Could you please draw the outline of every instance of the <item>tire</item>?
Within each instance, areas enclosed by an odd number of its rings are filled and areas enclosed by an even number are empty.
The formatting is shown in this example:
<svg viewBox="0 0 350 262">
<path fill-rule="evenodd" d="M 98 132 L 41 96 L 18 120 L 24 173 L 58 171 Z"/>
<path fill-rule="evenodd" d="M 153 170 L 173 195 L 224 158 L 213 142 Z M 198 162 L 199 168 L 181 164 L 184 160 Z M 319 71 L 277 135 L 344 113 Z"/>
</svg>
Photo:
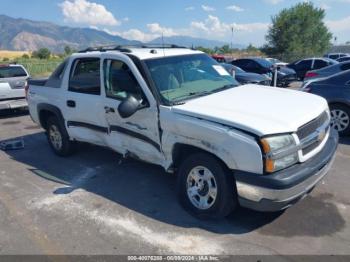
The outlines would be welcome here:
<svg viewBox="0 0 350 262">
<path fill-rule="evenodd" d="M 331 122 L 331 126 L 336 130 L 338 131 L 340 136 L 349 136 L 350 134 L 350 107 L 347 106 L 342 104 L 332 104 L 334 105 L 330 105 L 331 116 L 332 118 Z"/>
<path fill-rule="evenodd" d="M 221 162 L 211 155 L 204 153 L 195 153 L 184 160 L 179 169 L 177 181 L 177 192 L 179 200 L 183 207 L 192 215 L 200 219 L 220 219 L 229 215 L 238 205 L 237 194 L 233 174 L 229 174 L 228 170 Z M 205 201 L 200 202 L 201 198 Z"/>
<path fill-rule="evenodd" d="M 48 141 L 51 148 L 57 156 L 63 157 L 70 156 L 74 151 L 75 147 L 75 143 L 71 141 L 70 140 L 68 135 L 65 129 L 60 123 L 57 118 L 58 117 L 50 117 L 47 121 L 47 128 L 46 132 Z"/>
</svg>

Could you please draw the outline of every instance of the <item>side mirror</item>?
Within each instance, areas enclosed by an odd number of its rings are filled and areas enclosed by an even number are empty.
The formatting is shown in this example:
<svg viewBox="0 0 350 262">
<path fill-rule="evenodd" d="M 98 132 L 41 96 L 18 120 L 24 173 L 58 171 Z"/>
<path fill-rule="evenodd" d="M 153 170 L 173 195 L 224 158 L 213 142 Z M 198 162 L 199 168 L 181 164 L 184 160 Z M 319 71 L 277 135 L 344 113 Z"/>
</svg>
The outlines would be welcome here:
<svg viewBox="0 0 350 262">
<path fill-rule="evenodd" d="M 118 111 L 121 117 L 124 118 L 128 118 L 135 114 L 140 107 L 141 106 L 141 102 L 138 100 L 132 95 L 128 95 L 120 104 L 118 108 Z"/>
</svg>

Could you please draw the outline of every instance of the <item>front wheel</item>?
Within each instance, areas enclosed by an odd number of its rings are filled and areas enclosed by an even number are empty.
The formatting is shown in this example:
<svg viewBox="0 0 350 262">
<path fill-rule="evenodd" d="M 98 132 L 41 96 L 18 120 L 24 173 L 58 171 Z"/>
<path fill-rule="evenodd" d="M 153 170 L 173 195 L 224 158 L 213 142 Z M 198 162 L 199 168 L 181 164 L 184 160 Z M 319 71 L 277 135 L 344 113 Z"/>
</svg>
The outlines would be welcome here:
<svg viewBox="0 0 350 262">
<path fill-rule="evenodd" d="M 335 104 L 330 106 L 331 116 L 331 125 L 334 129 L 338 131 L 340 136 L 345 136 L 350 135 L 350 108 L 344 105 L 340 104 Z"/>
<path fill-rule="evenodd" d="M 226 167 L 221 162 L 211 155 L 203 153 L 198 153 L 188 157 L 181 165 L 178 174 L 178 178 L 177 189 L 179 201 L 190 214 L 202 219 L 217 219 L 225 217 L 231 213 L 237 205 L 237 195 L 233 174 L 229 174 Z"/>
</svg>

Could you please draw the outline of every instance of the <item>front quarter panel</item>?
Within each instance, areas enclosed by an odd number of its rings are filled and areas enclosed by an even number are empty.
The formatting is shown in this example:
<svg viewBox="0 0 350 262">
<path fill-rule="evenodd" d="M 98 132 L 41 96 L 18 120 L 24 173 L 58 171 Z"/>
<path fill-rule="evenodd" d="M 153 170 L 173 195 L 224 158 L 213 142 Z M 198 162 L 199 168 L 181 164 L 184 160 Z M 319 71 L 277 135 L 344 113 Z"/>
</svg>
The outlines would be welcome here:
<svg viewBox="0 0 350 262">
<path fill-rule="evenodd" d="M 261 150 L 254 136 L 232 128 L 213 122 L 172 112 L 171 108 L 161 106 L 160 111 L 160 117 L 163 134 L 162 135 L 162 145 L 166 160 L 165 168 L 170 168 L 173 162 L 172 153 L 176 144 L 183 144 L 193 146 L 206 151 L 214 155 L 223 161 L 230 170 L 238 170 L 252 172 L 259 174 L 263 174 L 263 163 Z"/>
</svg>

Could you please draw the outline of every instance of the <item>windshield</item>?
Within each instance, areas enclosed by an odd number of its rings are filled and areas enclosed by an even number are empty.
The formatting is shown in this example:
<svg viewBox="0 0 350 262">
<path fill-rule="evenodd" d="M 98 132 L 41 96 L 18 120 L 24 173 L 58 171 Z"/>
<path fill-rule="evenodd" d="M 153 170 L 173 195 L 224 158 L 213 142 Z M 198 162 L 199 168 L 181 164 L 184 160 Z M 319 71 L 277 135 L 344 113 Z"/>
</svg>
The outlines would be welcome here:
<svg viewBox="0 0 350 262">
<path fill-rule="evenodd" d="M 236 73 L 245 73 L 245 71 L 239 67 L 237 66 L 233 66 Z"/>
<path fill-rule="evenodd" d="M 258 58 L 254 60 L 262 66 L 266 68 L 271 68 L 273 65 L 274 64 L 269 61 L 265 59 L 261 58 Z"/>
<path fill-rule="evenodd" d="M 170 104 L 179 102 L 200 96 L 209 94 L 240 85 L 220 64 L 218 64 L 215 60 L 204 54 L 197 54 L 193 55 L 186 55 L 182 56 L 166 57 L 155 59 L 146 60 L 145 62 L 151 74 L 151 76 L 162 98 L 166 103 Z"/>
<path fill-rule="evenodd" d="M 27 75 L 27 74 L 23 69 L 22 67 L 18 66 L 1 66 L 0 69 L 0 78 L 4 78 L 21 77 L 26 77 Z"/>
</svg>

